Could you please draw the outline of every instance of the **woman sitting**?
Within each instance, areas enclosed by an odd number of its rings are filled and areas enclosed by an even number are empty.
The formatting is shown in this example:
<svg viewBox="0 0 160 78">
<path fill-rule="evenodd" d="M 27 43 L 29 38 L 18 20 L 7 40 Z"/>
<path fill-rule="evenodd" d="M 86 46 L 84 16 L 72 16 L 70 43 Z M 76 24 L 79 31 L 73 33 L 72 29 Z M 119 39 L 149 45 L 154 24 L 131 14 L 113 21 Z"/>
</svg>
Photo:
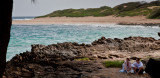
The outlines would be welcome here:
<svg viewBox="0 0 160 78">
<path fill-rule="evenodd" d="M 122 70 L 119 71 L 121 72 L 131 73 L 131 65 L 132 65 L 129 58 L 126 58 L 126 60 L 122 65 Z"/>
</svg>

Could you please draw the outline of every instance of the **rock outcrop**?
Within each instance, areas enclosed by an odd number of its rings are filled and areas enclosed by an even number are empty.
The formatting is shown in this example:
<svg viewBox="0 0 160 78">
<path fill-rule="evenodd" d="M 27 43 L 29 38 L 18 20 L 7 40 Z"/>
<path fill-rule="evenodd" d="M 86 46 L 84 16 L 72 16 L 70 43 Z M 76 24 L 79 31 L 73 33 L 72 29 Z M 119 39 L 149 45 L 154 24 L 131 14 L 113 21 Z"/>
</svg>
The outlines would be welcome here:
<svg viewBox="0 0 160 78">
<path fill-rule="evenodd" d="M 128 55 L 124 53 L 132 53 L 141 52 L 141 53 L 145 52 L 156 51 L 160 50 L 160 40 L 157 40 L 153 38 L 149 37 L 130 37 L 122 39 L 117 39 L 119 38 L 112 39 L 110 38 L 106 39 L 105 37 L 102 37 L 102 38 L 95 41 L 90 44 L 79 44 L 75 42 L 74 43 L 68 42 L 54 44 L 46 46 L 42 45 L 32 45 L 32 49 L 31 52 L 42 52 L 50 54 L 55 54 L 64 55 L 62 56 L 67 58 L 76 57 L 90 57 L 103 59 L 114 58 L 123 58 L 127 56 Z"/>
<path fill-rule="evenodd" d="M 145 71 L 153 78 L 159 78 L 160 76 L 160 72 L 159 74 L 160 70 L 160 60 L 150 59 L 149 60 L 146 66 Z"/>
<path fill-rule="evenodd" d="M 23 53 L 14 57 L 11 61 L 7 62 L 7 66 L 6 71 L 4 74 L 5 77 L 8 78 L 91 78 L 90 73 L 92 73 L 92 72 L 103 68 L 102 64 L 96 63 L 98 62 L 90 61 L 75 61 L 69 58 L 64 57 L 56 54 L 51 54 L 40 52 L 26 52 L 24 53 Z"/>
<path fill-rule="evenodd" d="M 7 66 L 5 74 L 4 72 L 4 77 L 9 78 L 92 78 L 91 73 L 99 70 L 103 68 L 103 65 L 99 62 L 98 62 L 94 59 L 107 59 L 124 58 L 128 57 L 127 53 L 134 53 L 139 52 L 144 53 L 152 51 L 152 52 L 156 51 L 160 51 L 160 41 L 150 37 L 130 37 L 122 39 L 118 39 L 118 38 L 113 39 L 102 37 L 102 38 L 95 41 L 90 44 L 79 44 L 75 42 L 74 43 L 68 42 L 54 44 L 46 46 L 37 44 L 38 45 L 32 45 L 32 47 L 31 52 L 27 52 L 21 53 L 12 58 L 11 60 L 7 62 Z M 94 61 L 77 61 L 73 59 L 81 58 L 86 57 L 92 60 Z"/>
<path fill-rule="evenodd" d="M 112 39 L 110 38 L 106 39 L 105 37 L 101 37 L 103 38 L 97 40 L 93 42 L 91 43 L 93 44 L 79 44 L 75 42 L 74 43 L 68 42 L 61 43 L 49 45 L 47 46 L 37 44 L 39 45 L 32 45 L 32 50 L 30 51 L 35 52 L 41 52 L 50 53 L 48 54 L 53 53 L 52 51 L 56 52 L 56 55 L 60 50 L 60 53 L 65 53 L 65 51 L 70 53 L 70 56 L 73 56 L 78 55 L 83 56 L 81 55 L 86 56 L 84 55 L 90 52 L 92 52 L 96 50 L 97 51 L 103 50 L 104 51 L 115 51 L 119 50 L 119 51 L 136 52 L 142 52 L 147 51 L 160 50 L 160 40 L 157 40 L 151 37 L 130 37 L 122 39 L 117 39 L 119 38 Z"/>
<path fill-rule="evenodd" d="M 155 40 L 154 38 L 148 37 L 130 37 L 122 39 L 114 38 L 116 39 L 106 39 L 102 37 L 102 38 L 98 40 L 93 42 L 92 45 L 95 45 L 100 44 L 105 45 L 108 50 L 119 50 L 124 51 L 135 52 L 139 51 L 139 52 L 155 50 L 160 50 L 160 40 Z"/>
<path fill-rule="evenodd" d="M 136 23 L 132 22 L 134 23 L 128 22 L 129 23 L 125 22 L 121 22 L 117 24 L 120 25 L 135 25 L 148 26 L 160 26 L 160 23 L 138 23 L 134 22 Z"/>
<path fill-rule="evenodd" d="M 160 32 L 158 32 L 159 38 L 160 36 Z"/>
</svg>

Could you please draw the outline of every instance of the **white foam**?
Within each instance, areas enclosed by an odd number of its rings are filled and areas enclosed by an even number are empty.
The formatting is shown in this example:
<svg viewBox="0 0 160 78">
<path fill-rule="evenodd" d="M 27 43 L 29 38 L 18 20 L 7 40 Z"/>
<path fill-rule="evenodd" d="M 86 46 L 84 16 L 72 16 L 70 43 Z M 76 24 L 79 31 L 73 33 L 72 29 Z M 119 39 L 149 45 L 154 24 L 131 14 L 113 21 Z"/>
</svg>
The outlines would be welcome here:
<svg viewBox="0 0 160 78">
<path fill-rule="evenodd" d="M 37 25 L 35 26 L 40 25 L 40 26 L 45 25 L 49 25 L 47 26 L 51 25 L 62 26 L 84 26 L 97 27 L 123 27 L 121 28 L 126 27 L 131 27 L 134 28 L 132 27 L 137 28 L 144 28 L 148 27 L 155 28 L 160 28 L 159 26 L 150 26 L 136 25 L 125 25 L 111 24 L 99 24 L 93 23 L 87 24 L 81 23 L 83 24 L 77 23 L 73 24 L 69 23 L 64 23 L 66 24 L 12 24 L 15 25 L 34 25 L 32 26 Z M 32 20 L 30 19 L 22 19 L 25 20 Z M 20 19 L 15 19 L 18 20 Z"/>
<path fill-rule="evenodd" d="M 77 23 L 75 24 L 71 24 L 67 23 L 69 24 L 51 24 L 54 25 L 61 25 L 70 26 L 68 25 L 75 26 L 85 26 L 98 27 L 112 27 L 117 25 L 115 24 L 81 24 Z"/>
<path fill-rule="evenodd" d="M 33 20 L 31 19 L 27 19 L 29 18 L 25 19 L 12 19 L 15 20 Z"/>
</svg>

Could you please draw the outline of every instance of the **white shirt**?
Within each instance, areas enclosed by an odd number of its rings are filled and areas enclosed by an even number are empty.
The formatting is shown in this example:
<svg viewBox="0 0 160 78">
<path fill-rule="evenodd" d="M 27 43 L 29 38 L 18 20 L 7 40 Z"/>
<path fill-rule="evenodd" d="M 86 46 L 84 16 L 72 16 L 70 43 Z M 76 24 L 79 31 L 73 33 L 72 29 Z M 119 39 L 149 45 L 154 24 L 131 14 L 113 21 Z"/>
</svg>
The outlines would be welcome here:
<svg viewBox="0 0 160 78">
<path fill-rule="evenodd" d="M 125 70 L 126 68 L 126 70 L 131 68 L 131 63 L 130 61 L 128 67 L 127 64 L 126 60 L 123 64 L 123 70 Z"/>
<path fill-rule="evenodd" d="M 132 67 L 137 67 L 139 69 L 141 67 L 143 67 L 143 63 L 141 61 L 139 64 L 136 62 L 135 61 L 132 65 Z"/>
</svg>

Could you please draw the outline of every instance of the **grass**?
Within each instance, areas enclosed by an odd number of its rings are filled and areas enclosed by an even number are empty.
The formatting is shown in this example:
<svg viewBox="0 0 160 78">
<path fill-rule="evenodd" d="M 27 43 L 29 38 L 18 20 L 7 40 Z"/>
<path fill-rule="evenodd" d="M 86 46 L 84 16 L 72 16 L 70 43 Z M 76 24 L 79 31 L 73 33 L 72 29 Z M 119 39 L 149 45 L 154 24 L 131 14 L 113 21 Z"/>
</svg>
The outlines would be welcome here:
<svg viewBox="0 0 160 78">
<path fill-rule="evenodd" d="M 83 58 L 73 59 L 76 61 L 90 61 L 90 59 L 85 57 Z"/>
<path fill-rule="evenodd" d="M 121 68 L 123 63 L 125 62 L 123 61 L 106 61 L 103 63 L 105 67 L 110 68 L 110 67 L 113 68 Z"/>
<path fill-rule="evenodd" d="M 136 9 L 128 11 L 121 12 L 118 14 L 116 15 L 119 16 L 123 17 L 126 16 L 145 16 L 149 15 L 152 10 L 147 8 L 138 8 L 140 9 Z"/>
<path fill-rule="evenodd" d="M 127 2 L 129 3 L 124 3 L 116 6 L 113 8 L 119 10 L 120 12 L 133 10 L 139 7 L 141 4 L 140 2 Z"/>
<path fill-rule="evenodd" d="M 140 8 L 147 8 L 153 6 L 160 6 L 160 1 L 153 1 L 149 3 L 145 2 L 146 1 L 142 1 L 140 2 L 130 2 L 121 4 L 114 7 L 114 9 L 117 9 L 121 11 L 121 12 L 124 11 L 129 11 Z"/>
<path fill-rule="evenodd" d="M 115 10 L 110 7 L 106 6 L 103 6 L 99 8 L 95 8 L 81 9 L 71 9 L 59 10 L 49 14 L 42 16 L 39 17 L 64 17 L 62 16 L 71 17 L 79 17 L 92 16 L 96 16 L 94 17 L 101 16 L 105 16 L 112 15 L 118 11 L 116 10 Z"/>
<path fill-rule="evenodd" d="M 160 19 L 160 7 L 158 7 L 154 9 L 153 10 L 147 18 L 152 19 Z"/>
</svg>

